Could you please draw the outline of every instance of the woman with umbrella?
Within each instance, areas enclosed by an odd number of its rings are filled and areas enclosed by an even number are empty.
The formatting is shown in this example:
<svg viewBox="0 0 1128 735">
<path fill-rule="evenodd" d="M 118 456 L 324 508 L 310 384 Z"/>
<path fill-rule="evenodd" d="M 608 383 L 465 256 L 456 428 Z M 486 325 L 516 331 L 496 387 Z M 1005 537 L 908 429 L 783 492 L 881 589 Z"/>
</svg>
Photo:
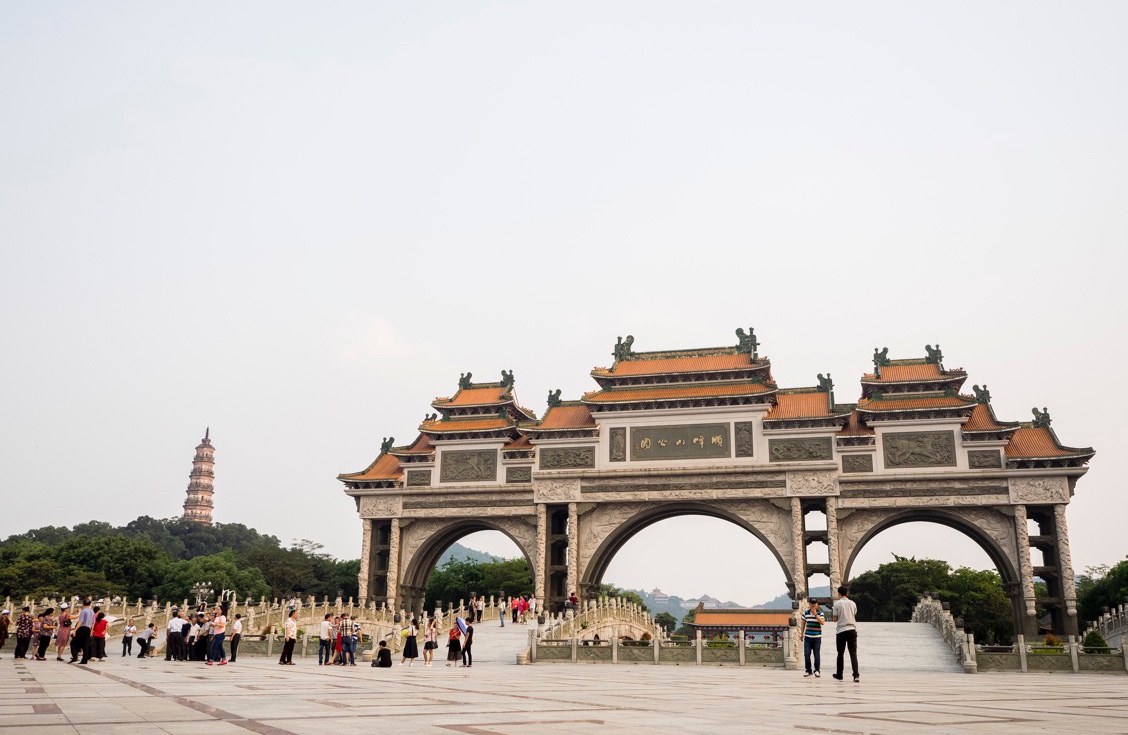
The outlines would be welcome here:
<svg viewBox="0 0 1128 735">
<path fill-rule="evenodd" d="M 416 637 L 418 633 L 417 626 L 417 621 L 413 618 L 408 627 L 404 631 L 405 642 L 404 642 L 403 657 L 401 661 L 401 665 L 410 660 L 409 665 L 413 665 L 414 661 L 418 656 L 418 647 Z"/>
<path fill-rule="evenodd" d="M 448 658 L 446 666 L 451 668 L 452 664 L 457 664 L 461 659 L 461 632 L 460 628 L 457 624 L 449 630 L 448 649 Z"/>
</svg>

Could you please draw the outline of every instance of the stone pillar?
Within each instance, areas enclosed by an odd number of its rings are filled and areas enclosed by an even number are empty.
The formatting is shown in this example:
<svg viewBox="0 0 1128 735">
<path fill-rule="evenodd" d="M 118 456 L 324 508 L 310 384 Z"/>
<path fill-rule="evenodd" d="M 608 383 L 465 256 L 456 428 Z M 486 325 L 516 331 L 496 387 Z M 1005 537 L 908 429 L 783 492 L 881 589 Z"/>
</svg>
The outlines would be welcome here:
<svg viewBox="0 0 1128 735">
<path fill-rule="evenodd" d="M 801 498 L 793 497 L 791 501 L 791 511 L 793 570 L 795 588 L 794 599 L 801 600 L 805 598 L 807 587 L 804 534 L 804 521 Z"/>
<path fill-rule="evenodd" d="M 1022 633 L 1037 636 L 1036 601 L 1034 587 L 1033 572 L 1030 552 L 1026 505 L 1014 505 L 1016 544 L 1018 554 L 1019 580 L 1025 617 L 1016 633 Z"/>
<path fill-rule="evenodd" d="M 843 584 L 841 566 L 837 519 L 837 500 L 833 496 L 826 499 L 826 520 L 828 543 L 829 581 L 832 599 L 837 587 Z"/>
<path fill-rule="evenodd" d="M 395 610 L 397 605 L 400 561 L 399 557 L 400 545 L 400 522 L 399 518 L 392 518 L 390 524 L 388 568 L 386 578 L 386 599 L 389 609 Z"/>
<path fill-rule="evenodd" d="M 570 502 L 568 508 L 567 545 L 568 546 L 566 595 L 572 591 L 581 592 L 578 588 L 579 577 L 578 538 L 578 510 L 576 502 Z"/>
<path fill-rule="evenodd" d="M 547 510 L 545 504 L 541 503 L 536 505 L 536 554 L 534 564 L 534 591 L 541 605 L 547 605 L 546 582 L 545 578 L 546 572 L 546 555 L 549 542 L 547 522 Z"/>
<path fill-rule="evenodd" d="M 360 570 L 358 576 L 359 599 L 363 601 L 368 599 L 371 576 L 371 568 L 373 521 L 369 519 L 361 519 L 362 525 L 362 546 L 360 558 Z"/>
<path fill-rule="evenodd" d="M 1054 505 L 1056 553 L 1066 614 L 1065 624 L 1067 635 L 1078 635 L 1078 627 L 1076 603 L 1077 597 L 1069 543 L 1066 515 L 1066 504 Z"/>
</svg>

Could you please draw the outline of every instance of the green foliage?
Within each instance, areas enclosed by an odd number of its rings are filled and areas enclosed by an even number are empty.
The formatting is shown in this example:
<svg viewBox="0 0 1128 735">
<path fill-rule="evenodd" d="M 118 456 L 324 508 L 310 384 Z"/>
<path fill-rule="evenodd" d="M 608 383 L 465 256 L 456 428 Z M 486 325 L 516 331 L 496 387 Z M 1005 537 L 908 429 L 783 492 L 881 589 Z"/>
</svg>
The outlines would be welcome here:
<svg viewBox="0 0 1128 735">
<path fill-rule="evenodd" d="M 667 612 L 663 612 L 656 615 L 654 619 L 656 624 L 658 624 L 662 629 L 668 633 L 672 633 L 678 626 L 678 621 L 673 615 Z"/>
<path fill-rule="evenodd" d="M 1128 596 L 1128 560 L 1124 560 L 1107 569 L 1093 568 L 1086 569 L 1088 573 L 1078 580 L 1078 620 L 1086 623 L 1097 620 L 1103 613 L 1103 607 L 1114 608 L 1123 603 Z"/>
<path fill-rule="evenodd" d="M 600 585 L 600 596 L 610 598 L 614 598 L 618 597 L 638 605 L 643 611 L 648 609 L 642 598 L 637 592 L 630 590 L 623 590 L 612 584 L 604 583 Z"/>
<path fill-rule="evenodd" d="M 425 601 L 428 610 L 461 600 L 469 600 L 471 593 L 479 595 L 501 595 L 506 596 L 533 593 L 533 583 L 531 571 L 523 558 L 484 562 L 467 557 L 461 559 L 450 559 L 430 575 Z"/>
<path fill-rule="evenodd" d="M 939 560 L 907 558 L 894 555 L 894 561 L 854 578 L 850 583 L 851 597 L 858 606 L 858 619 L 888 622 L 908 621 L 919 598 L 926 592 L 937 593 L 943 601 L 950 603 L 952 616 L 964 619 L 965 629 L 974 634 L 977 641 L 986 644 L 1009 643 L 1013 636 L 1012 607 L 1003 590 L 1001 577 L 994 571 L 978 571 L 963 567 L 953 571 L 947 563 Z"/>
<path fill-rule="evenodd" d="M 1085 636 L 1082 643 L 1085 652 L 1091 654 L 1110 654 L 1113 652 L 1108 649 L 1108 643 L 1097 630 L 1091 630 Z"/>
<path fill-rule="evenodd" d="M 267 595 L 271 591 L 259 569 L 252 567 L 240 569 L 236 554 L 232 551 L 224 551 L 219 553 L 176 562 L 171 565 L 155 592 L 156 599 L 176 601 L 195 598 L 192 589 L 199 582 L 209 582 L 213 590 L 218 592 L 224 589 L 234 589 L 239 600 L 249 596 L 254 599 Z"/>
</svg>

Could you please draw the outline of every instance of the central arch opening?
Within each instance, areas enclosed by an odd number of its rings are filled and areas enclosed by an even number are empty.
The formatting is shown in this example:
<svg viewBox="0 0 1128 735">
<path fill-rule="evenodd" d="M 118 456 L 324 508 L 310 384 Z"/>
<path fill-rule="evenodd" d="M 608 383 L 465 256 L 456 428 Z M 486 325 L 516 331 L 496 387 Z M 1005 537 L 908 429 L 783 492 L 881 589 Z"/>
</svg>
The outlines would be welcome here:
<svg viewBox="0 0 1128 735">
<path fill-rule="evenodd" d="M 437 536 L 421 552 L 418 560 L 409 573 L 406 583 L 425 590 L 421 607 L 428 612 L 464 602 L 468 603 L 475 597 L 496 598 L 533 594 L 533 577 L 530 562 L 516 542 L 503 532 L 478 524 L 467 524 L 454 527 Z"/>
<path fill-rule="evenodd" d="M 690 633 L 686 625 L 694 619 L 693 611 L 700 605 L 705 609 L 745 608 L 758 607 L 790 610 L 789 579 L 779 559 L 767 545 L 748 529 L 727 518 L 690 510 L 673 512 L 639 520 L 609 539 L 603 555 L 592 560 L 592 572 L 586 588 L 598 583 L 606 591 L 622 590 L 637 593 L 647 607 L 670 632 Z"/>
</svg>

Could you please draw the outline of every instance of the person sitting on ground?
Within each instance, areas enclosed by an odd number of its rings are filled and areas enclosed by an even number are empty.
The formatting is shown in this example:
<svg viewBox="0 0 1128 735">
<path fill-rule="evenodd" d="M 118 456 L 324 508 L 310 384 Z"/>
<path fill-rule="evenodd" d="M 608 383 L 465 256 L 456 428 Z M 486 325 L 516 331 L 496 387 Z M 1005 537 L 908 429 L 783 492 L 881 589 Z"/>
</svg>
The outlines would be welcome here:
<svg viewBox="0 0 1128 735">
<path fill-rule="evenodd" d="M 391 652 L 387 645 L 386 641 L 382 640 L 378 643 L 376 655 L 373 660 L 371 666 L 382 668 L 392 668 L 392 661 Z"/>
</svg>

